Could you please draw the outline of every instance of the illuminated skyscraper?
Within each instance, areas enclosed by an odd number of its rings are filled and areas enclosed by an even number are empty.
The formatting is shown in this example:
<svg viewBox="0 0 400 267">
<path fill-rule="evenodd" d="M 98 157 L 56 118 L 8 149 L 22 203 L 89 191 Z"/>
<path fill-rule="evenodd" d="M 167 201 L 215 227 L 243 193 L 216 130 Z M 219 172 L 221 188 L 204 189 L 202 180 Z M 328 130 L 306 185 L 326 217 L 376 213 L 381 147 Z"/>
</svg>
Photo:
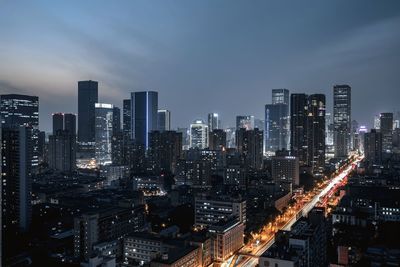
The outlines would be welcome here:
<svg viewBox="0 0 400 267">
<path fill-rule="evenodd" d="M 290 112 L 291 116 L 290 121 L 290 129 L 291 133 L 290 144 L 291 155 L 299 158 L 299 162 L 300 166 L 307 164 L 307 151 L 308 147 L 307 138 L 307 126 L 308 104 L 308 98 L 306 94 L 291 94 L 291 98 L 290 103 L 291 107 Z"/>
<path fill-rule="evenodd" d="M 99 103 L 95 103 L 95 119 L 96 117 L 95 124 L 96 128 L 95 129 L 95 148 L 96 162 L 98 165 L 102 165 L 111 164 L 112 160 L 112 145 L 113 123 L 113 105 L 109 104 Z"/>
<path fill-rule="evenodd" d="M 393 152 L 392 151 L 393 147 L 392 143 L 393 137 L 393 113 L 381 113 L 380 116 L 380 130 L 382 134 L 382 147 L 383 151 L 385 154 Z"/>
<path fill-rule="evenodd" d="M 210 132 L 216 129 L 220 129 L 219 120 L 219 115 L 216 113 L 209 113 L 208 116 L 208 127 Z"/>
<path fill-rule="evenodd" d="M 131 92 L 131 122 L 132 138 L 139 144 L 143 144 L 147 150 L 149 146 L 149 133 L 152 131 L 157 130 L 158 108 L 158 92 L 152 91 L 145 91 L 141 92 Z"/>
<path fill-rule="evenodd" d="M 203 122 L 203 120 L 195 120 L 190 126 L 190 147 L 193 148 L 198 148 L 203 149 L 208 147 L 208 136 L 209 134 L 208 125 Z"/>
<path fill-rule="evenodd" d="M 131 122 L 132 124 L 131 115 L 131 99 L 124 99 L 123 102 L 123 133 L 131 138 L 132 135 L 131 130 Z"/>
<path fill-rule="evenodd" d="M 171 129 L 171 112 L 168 110 L 158 110 L 158 127 L 157 127 L 159 131 L 170 131 Z"/>
<path fill-rule="evenodd" d="M 335 157 L 347 157 L 349 151 L 351 147 L 351 87 L 348 85 L 336 85 L 333 87 L 334 95 L 334 107 L 333 111 L 334 117 L 334 137 Z"/>
</svg>

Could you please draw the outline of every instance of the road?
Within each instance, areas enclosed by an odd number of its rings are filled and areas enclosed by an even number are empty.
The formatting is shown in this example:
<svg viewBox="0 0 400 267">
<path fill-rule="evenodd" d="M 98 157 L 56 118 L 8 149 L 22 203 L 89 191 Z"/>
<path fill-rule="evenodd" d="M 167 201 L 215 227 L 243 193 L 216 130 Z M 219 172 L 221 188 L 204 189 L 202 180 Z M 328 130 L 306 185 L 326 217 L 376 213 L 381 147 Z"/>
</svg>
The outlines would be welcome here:
<svg viewBox="0 0 400 267">
<path fill-rule="evenodd" d="M 314 189 L 317 193 L 311 197 L 312 198 L 299 208 L 294 207 L 294 210 L 290 211 L 288 216 L 282 216 L 283 219 L 279 218 L 277 224 L 277 229 L 271 231 L 271 233 L 266 233 L 264 237 L 264 241 L 260 243 L 257 247 L 251 248 L 249 253 L 249 248 L 245 246 L 242 250 L 237 253 L 236 257 L 232 257 L 225 263 L 221 266 L 234 266 L 247 267 L 256 266 L 258 262 L 258 257 L 274 244 L 274 233 L 278 230 L 290 230 L 293 224 L 297 221 L 299 217 L 295 216 L 300 212 L 304 215 L 308 214 L 311 209 L 316 206 L 320 199 L 326 195 L 336 184 L 341 182 L 351 171 L 356 163 L 362 160 L 362 157 L 358 157 L 352 164 L 350 164 L 339 173 L 325 185 L 319 188 L 320 191 Z M 250 254 L 257 257 L 248 256 L 245 254 Z M 303 197 L 306 199 L 308 197 Z M 234 260 L 236 262 L 231 262 Z"/>
</svg>

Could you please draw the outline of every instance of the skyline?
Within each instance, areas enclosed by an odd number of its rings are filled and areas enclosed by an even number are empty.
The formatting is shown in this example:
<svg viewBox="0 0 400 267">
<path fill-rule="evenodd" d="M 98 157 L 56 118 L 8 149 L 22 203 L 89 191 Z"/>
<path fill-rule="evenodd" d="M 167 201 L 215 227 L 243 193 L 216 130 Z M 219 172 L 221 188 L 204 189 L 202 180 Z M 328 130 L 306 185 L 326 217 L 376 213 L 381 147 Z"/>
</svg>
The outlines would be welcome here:
<svg viewBox="0 0 400 267">
<path fill-rule="evenodd" d="M 122 109 L 122 100 L 129 98 L 131 92 L 155 90 L 159 93 L 159 108 L 171 110 L 172 127 L 189 127 L 190 123 L 199 118 L 205 120 L 210 112 L 219 113 L 223 126 L 233 126 L 236 115 L 252 115 L 263 120 L 264 105 L 272 102 L 271 90 L 275 88 L 287 88 L 292 93 L 324 93 L 327 100 L 327 112 L 332 113 L 333 84 L 349 84 L 352 88 L 353 118 L 362 125 L 373 126 L 373 116 L 383 112 L 396 112 L 396 102 L 400 94 L 397 88 L 400 80 L 396 72 L 399 68 L 400 56 L 396 51 L 400 45 L 400 32 L 398 28 L 400 21 L 400 3 L 393 1 L 382 6 L 372 1 L 322 3 L 314 2 L 311 9 L 298 4 L 254 2 L 251 7 L 239 2 L 230 4 L 228 9 L 221 3 L 206 2 L 175 5 L 164 3 L 124 2 L 117 6 L 106 3 L 95 5 L 90 1 L 78 6 L 64 3 L 55 5 L 46 1 L 31 3 L 4 3 L 0 13 L 0 28 L 4 39 L 0 44 L 0 89 L 2 94 L 16 93 L 40 96 L 40 129 L 51 132 L 51 114 L 56 112 L 77 113 L 77 81 L 90 79 L 99 81 L 99 102 L 112 104 Z M 21 19 L 17 21 L 11 15 L 18 9 Z M 63 98 L 62 103 L 52 101 L 57 96 Z M 339 21 L 336 16 L 337 11 L 341 13 Z M 279 27 L 273 26 L 279 18 Z M 298 43 L 295 50 L 292 43 Z"/>
</svg>

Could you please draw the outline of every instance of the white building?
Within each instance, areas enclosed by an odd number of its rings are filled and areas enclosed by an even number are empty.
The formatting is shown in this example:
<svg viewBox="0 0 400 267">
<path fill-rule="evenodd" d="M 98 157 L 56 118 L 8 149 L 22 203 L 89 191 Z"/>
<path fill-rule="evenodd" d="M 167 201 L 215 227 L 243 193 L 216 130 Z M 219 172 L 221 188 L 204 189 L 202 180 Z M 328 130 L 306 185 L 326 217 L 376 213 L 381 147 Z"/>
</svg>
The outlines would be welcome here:
<svg viewBox="0 0 400 267">
<path fill-rule="evenodd" d="M 208 138 L 209 132 L 208 125 L 201 120 L 195 120 L 190 126 L 190 147 L 192 148 L 196 148 L 203 149 L 208 147 Z"/>
</svg>

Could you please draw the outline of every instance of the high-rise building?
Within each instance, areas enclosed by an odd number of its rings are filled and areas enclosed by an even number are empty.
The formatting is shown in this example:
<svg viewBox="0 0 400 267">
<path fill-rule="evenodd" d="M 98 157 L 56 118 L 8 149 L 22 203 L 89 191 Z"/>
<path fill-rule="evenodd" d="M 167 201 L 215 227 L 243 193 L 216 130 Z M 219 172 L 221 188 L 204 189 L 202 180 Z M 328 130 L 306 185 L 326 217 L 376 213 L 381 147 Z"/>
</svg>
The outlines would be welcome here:
<svg viewBox="0 0 400 267">
<path fill-rule="evenodd" d="M 375 115 L 374 118 L 374 129 L 375 129 L 379 130 L 380 128 L 380 115 Z"/>
<path fill-rule="evenodd" d="M 24 232 L 28 230 L 31 220 L 31 196 L 32 190 L 31 183 L 32 159 L 33 147 L 32 130 L 30 127 L 18 126 L 7 128 L 2 127 L 1 151 L 2 189 L 2 204 L 3 236 L 6 238 L 15 238 L 15 233 L 20 231 Z"/>
<path fill-rule="evenodd" d="M 203 149 L 208 147 L 208 140 L 209 132 L 208 125 L 203 122 L 203 120 L 195 120 L 190 126 L 190 147 L 193 148 L 198 148 Z"/>
<path fill-rule="evenodd" d="M 382 134 L 379 130 L 373 129 L 368 133 L 365 133 L 364 140 L 364 149 L 365 157 L 367 161 L 373 164 L 381 164 L 382 162 Z"/>
<path fill-rule="evenodd" d="M 69 134 L 77 136 L 76 135 L 76 115 L 74 114 L 68 113 L 64 113 L 64 130 L 69 132 Z"/>
<path fill-rule="evenodd" d="M 351 87 L 348 85 L 336 85 L 333 87 L 334 95 L 333 111 L 334 117 L 334 137 L 335 157 L 347 157 L 348 153 L 351 148 Z"/>
<path fill-rule="evenodd" d="M 215 129 L 209 132 L 209 146 L 210 150 L 224 150 L 226 147 L 226 132 L 222 129 Z"/>
<path fill-rule="evenodd" d="M 63 172 L 73 172 L 76 168 L 76 137 L 75 133 L 76 129 L 76 117 L 74 114 L 54 113 L 53 116 L 53 134 L 49 136 L 49 147 L 48 162 L 51 169 L 57 170 Z"/>
<path fill-rule="evenodd" d="M 73 172 L 76 168 L 76 136 L 70 133 L 66 130 L 59 130 L 53 135 L 49 135 L 49 143 L 48 162 L 51 169 L 63 172 Z"/>
<path fill-rule="evenodd" d="M 62 113 L 53 113 L 52 116 L 53 135 L 54 135 L 59 131 L 64 129 L 64 114 Z"/>
<path fill-rule="evenodd" d="M 291 136 L 290 141 L 290 145 L 291 155 L 299 158 L 299 163 L 301 166 L 307 163 L 307 127 L 308 103 L 308 98 L 306 94 L 291 94 L 290 124 Z"/>
<path fill-rule="evenodd" d="M 131 92 L 131 122 L 132 138 L 138 143 L 144 145 L 147 150 L 149 146 L 149 133 L 152 131 L 157 130 L 157 126 L 158 96 L 158 92 L 152 91 L 146 91 L 142 92 Z"/>
<path fill-rule="evenodd" d="M 236 116 L 236 129 L 238 129 L 243 128 L 247 130 L 251 130 L 254 129 L 254 116 L 246 115 L 242 116 L 241 114 L 240 116 Z"/>
<path fill-rule="evenodd" d="M 78 142 L 85 146 L 93 146 L 95 139 L 95 105 L 98 101 L 98 81 L 87 80 L 89 81 L 79 81 L 78 84 Z"/>
<path fill-rule="evenodd" d="M 208 127 L 210 132 L 216 129 L 220 129 L 219 120 L 219 115 L 216 113 L 209 113 L 208 116 Z"/>
<path fill-rule="evenodd" d="M 111 145 L 113 133 L 113 105 L 109 104 L 99 103 L 95 103 L 95 149 L 96 163 L 99 165 L 104 165 L 112 163 L 111 157 L 111 153 L 112 147 Z"/>
<path fill-rule="evenodd" d="M 149 153 L 151 165 L 151 169 L 157 173 L 161 171 L 165 171 L 175 173 L 177 162 L 181 157 L 182 151 L 182 133 L 178 133 L 175 131 L 152 131 L 149 135 L 150 140 Z"/>
<path fill-rule="evenodd" d="M 323 171 L 325 164 L 325 116 L 326 104 L 325 95 L 321 94 L 315 94 L 308 96 L 305 94 L 291 94 L 291 155 L 299 158 L 299 162 L 301 166 L 307 165 L 312 167 L 313 173 L 320 173 Z"/>
<path fill-rule="evenodd" d="M 112 131 L 113 135 L 119 133 L 121 130 L 121 113 L 120 108 L 119 108 L 115 106 L 113 108 L 113 129 Z"/>
<path fill-rule="evenodd" d="M 289 105 L 289 90 L 287 89 L 272 89 L 272 104 L 284 104 Z"/>
<path fill-rule="evenodd" d="M 160 131 L 170 131 L 171 129 L 171 112 L 168 110 L 158 110 L 158 125 L 157 129 Z"/>
<path fill-rule="evenodd" d="M 323 173 L 325 166 L 325 116 L 326 104 L 325 95 L 321 94 L 314 94 L 309 96 L 308 112 L 307 123 L 307 133 L 308 163 L 312 168 L 314 173 Z"/>
<path fill-rule="evenodd" d="M 274 104 L 269 104 L 265 105 L 265 138 L 264 143 L 265 147 L 264 150 L 266 152 L 275 152 L 275 151 L 288 148 L 289 136 L 289 105 L 284 103 L 278 103 Z"/>
<path fill-rule="evenodd" d="M 123 102 L 123 132 L 131 138 L 132 137 L 131 128 L 131 122 L 132 124 L 131 115 L 131 99 L 124 99 Z"/>
<path fill-rule="evenodd" d="M 263 131 L 261 131 L 257 128 L 253 130 L 246 130 L 245 128 L 241 128 L 236 131 L 236 144 L 238 153 L 240 154 L 246 166 L 255 169 L 261 169 L 263 165 Z"/>
<path fill-rule="evenodd" d="M 334 133 L 333 122 L 333 118 L 332 113 L 326 113 L 325 117 L 326 125 L 325 123 L 326 131 L 326 138 L 325 142 L 327 146 L 333 146 L 334 142 Z"/>
<path fill-rule="evenodd" d="M 380 116 L 380 130 L 382 134 L 382 145 L 383 153 L 385 154 L 389 154 L 392 152 L 393 146 L 393 113 L 381 113 Z"/>
</svg>

